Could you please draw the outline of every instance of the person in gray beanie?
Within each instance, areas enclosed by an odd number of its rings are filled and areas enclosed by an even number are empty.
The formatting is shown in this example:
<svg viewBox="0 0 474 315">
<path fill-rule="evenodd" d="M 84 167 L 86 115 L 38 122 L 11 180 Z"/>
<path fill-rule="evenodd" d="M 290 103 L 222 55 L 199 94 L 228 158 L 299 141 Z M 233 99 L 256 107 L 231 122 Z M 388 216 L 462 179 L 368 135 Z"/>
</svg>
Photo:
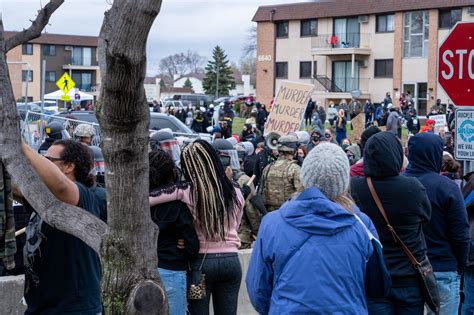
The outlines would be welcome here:
<svg viewBox="0 0 474 315">
<path fill-rule="evenodd" d="M 248 269 L 246 283 L 250 299 L 257 312 L 261 314 L 326 314 L 334 313 L 347 314 L 367 314 L 365 286 L 365 276 L 372 271 L 365 266 L 374 251 L 367 232 L 367 227 L 373 235 L 377 235 L 371 220 L 357 209 L 348 195 L 349 181 L 349 162 L 343 150 L 336 145 L 326 142 L 318 145 L 310 152 L 304 161 L 300 177 L 305 190 L 298 196 L 283 204 L 280 210 L 269 213 L 263 218 Z"/>
</svg>

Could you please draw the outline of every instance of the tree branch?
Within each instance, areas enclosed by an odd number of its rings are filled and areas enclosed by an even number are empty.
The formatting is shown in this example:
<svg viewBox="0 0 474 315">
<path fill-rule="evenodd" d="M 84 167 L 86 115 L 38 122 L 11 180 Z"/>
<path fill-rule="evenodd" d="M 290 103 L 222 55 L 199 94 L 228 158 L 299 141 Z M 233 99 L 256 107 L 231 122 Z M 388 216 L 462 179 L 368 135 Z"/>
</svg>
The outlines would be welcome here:
<svg viewBox="0 0 474 315">
<path fill-rule="evenodd" d="M 40 36 L 44 28 L 48 23 L 51 16 L 64 2 L 64 0 L 51 0 L 48 4 L 40 10 L 38 12 L 36 19 L 32 21 L 32 25 L 27 29 L 26 29 L 5 41 L 5 53 L 9 51 L 17 46 L 27 42 Z"/>
</svg>

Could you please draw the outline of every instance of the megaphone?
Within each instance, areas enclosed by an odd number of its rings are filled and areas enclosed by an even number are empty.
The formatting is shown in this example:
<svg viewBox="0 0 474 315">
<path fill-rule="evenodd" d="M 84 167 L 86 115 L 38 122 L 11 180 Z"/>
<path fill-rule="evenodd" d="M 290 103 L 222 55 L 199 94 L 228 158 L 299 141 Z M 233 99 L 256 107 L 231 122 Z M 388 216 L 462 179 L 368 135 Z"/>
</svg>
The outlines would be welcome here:
<svg viewBox="0 0 474 315">
<path fill-rule="evenodd" d="M 272 132 L 266 136 L 266 145 L 272 150 L 277 150 L 278 148 L 278 141 L 281 136 L 278 133 Z"/>
<path fill-rule="evenodd" d="M 304 131 L 297 131 L 289 134 L 296 136 L 298 140 L 298 144 L 300 145 L 304 145 L 305 146 L 309 144 L 310 140 L 310 136 L 308 132 Z"/>
</svg>

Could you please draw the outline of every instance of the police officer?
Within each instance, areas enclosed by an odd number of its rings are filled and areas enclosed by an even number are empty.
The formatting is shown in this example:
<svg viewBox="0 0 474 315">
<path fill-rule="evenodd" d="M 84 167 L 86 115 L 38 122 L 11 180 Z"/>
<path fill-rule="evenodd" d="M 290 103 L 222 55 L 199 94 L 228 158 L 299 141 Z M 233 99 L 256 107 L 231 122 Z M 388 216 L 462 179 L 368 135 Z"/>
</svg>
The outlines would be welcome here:
<svg viewBox="0 0 474 315">
<path fill-rule="evenodd" d="M 278 147 L 279 157 L 275 162 L 265 167 L 263 171 L 262 186 L 262 194 L 265 201 L 265 206 L 268 211 L 272 211 L 277 209 L 295 193 L 303 191 L 303 187 L 300 181 L 300 172 L 301 168 L 294 159 L 295 153 L 298 147 L 298 140 L 296 136 L 292 135 L 286 135 L 288 136 L 283 136 L 278 139 Z"/>
<path fill-rule="evenodd" d="M 56 121 L 55 121 L 48 123 L 45 129 L 46 136 L 45 140 L 42 144 L 38 150 L 38 154 L 39 153 L 43 155 L 56 140 L 61 140 L 63 137 L 64 125 Z"/>
<path fill-rule="evenodd" d="M 76 141 L 78 141 L 89 146 L 92 145 L 92 141 L 94 136 L 95 136 L 95 129 L 92 125 L 88 124 L 79 124 L 75 129 L 73 134 Z"/>
</svg>

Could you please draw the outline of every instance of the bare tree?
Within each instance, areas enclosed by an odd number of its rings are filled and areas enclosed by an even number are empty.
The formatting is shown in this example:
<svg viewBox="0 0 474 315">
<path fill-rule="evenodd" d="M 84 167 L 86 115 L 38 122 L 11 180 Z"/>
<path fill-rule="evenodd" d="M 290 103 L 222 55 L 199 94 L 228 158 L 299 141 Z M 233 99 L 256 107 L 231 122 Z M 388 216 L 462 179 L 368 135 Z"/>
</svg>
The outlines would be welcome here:
<svg viewBox="0 0 474 315">
<path fill-rule="evenodd" d="M 244 45 L 243 46 L 243 58 L 251 56 L 256 56 L 257 48 L 257 27 L 254 25 L 249 28 L 247 32 L 247 39 Z"/>
<path fill-rule="evenodd" d="M 16 105 L 6 60 L 6 53 L 14 48 L 35 38 L 39 37 L 42 31 L 47 24 L 52 14 L 63 4 L 64 0 L 52 0 L 41 9 L 30 27 L 6 40 L 4 34 L 3 22 L 0 15 L 0 140 L 0 156 L 12 178 L 25 198 L 40 215 L 43 220 L 51 226 L 77 237 L 93 248 L 98 253 L 102 237 L 107 231 L 107 225 L 96 217 L 83 209 L 66 204 L 56 199 L 36 174 L 22 153 L 20 143 L 20 138 L 19 117 L 16 110 Z"/>
<path fill-rule="evenodd" d="M 188 50 L 186 54 L 186 64 L 187 62 L 189 72 L 195 73 L 199 73 L 204 72 L 204 71 L 203 67 L 206 61 L 206 58 L 200 55 L 196 52 L 194 51 Z"/>
<path fill-rule="evenodd" d="M 160 60 L 159 68 L 162 73 L 168 75 L 166 76 L 172 77 L 175 75 L 183 76 L 189 73 L 199 73 L 204 72 L 203 66 L 206 59 L 198 54 L 199 53 L 189 50 L 185 53 L 177 53 L 166 57 Z"/>
<path fill-rule="evenodd" d="M 149 112 L 143 84 L 146 72 L 146 46 L 148 34 L 161 6 L 161 0 L 123 0 L 114 2 L 110 10 L 106 12 L 99 38 L 99 64 L 102 76 L 100 99 L 97 114 L 104 140 L 102 144 L 106 167 L 106 182 L 108 202 L 108 224 L 111 232 L 102 239 L 102 258 L 104 274 L 102 285 L 104 305 L 108 314 L 157 314 L 166 313 L 166 297 L 156 269 L 158 265 L 157 249 L 158 229 L 151 219 L 148 197 L 149 184 L 148 177 Z"/>
</svg>

